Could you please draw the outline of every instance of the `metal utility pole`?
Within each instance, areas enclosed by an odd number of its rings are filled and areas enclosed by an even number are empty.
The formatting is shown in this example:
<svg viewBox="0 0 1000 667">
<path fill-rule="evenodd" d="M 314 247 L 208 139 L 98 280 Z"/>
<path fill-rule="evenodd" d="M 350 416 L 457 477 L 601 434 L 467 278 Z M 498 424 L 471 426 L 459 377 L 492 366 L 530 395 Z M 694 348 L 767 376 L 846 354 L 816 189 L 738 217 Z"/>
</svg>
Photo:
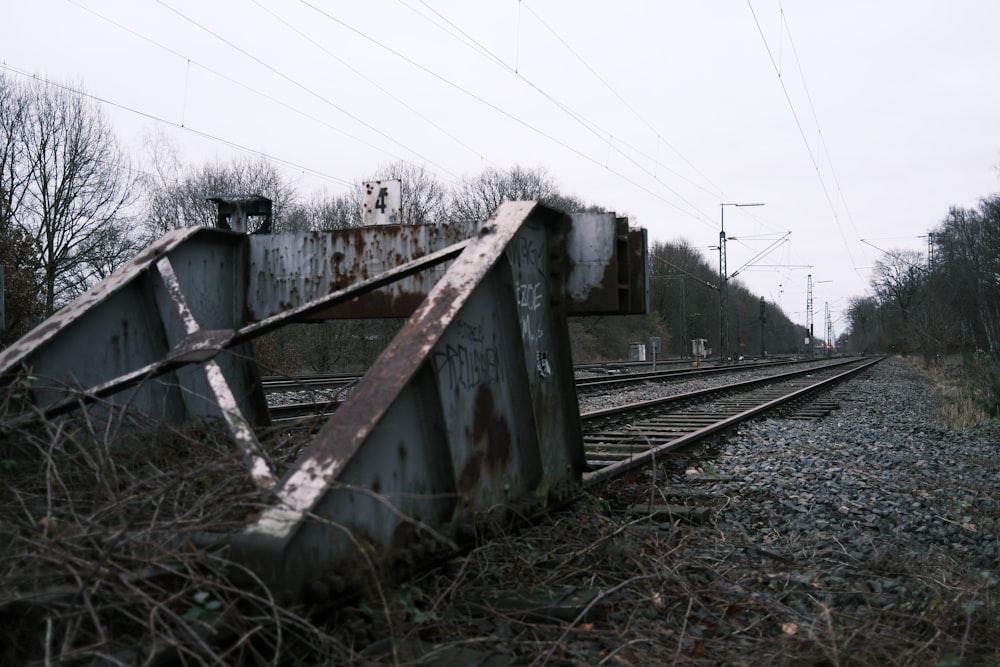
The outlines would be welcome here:
<svg viewBox="0 0 1000 667">
<path fill-rule="evenodd" d="M 720 319 L 720 362 L 724 360 L 726 356 L 730 356 L 729 343 L 728 310 L 728 279 L 726 249 L 726 236 L 724 226 L 724 207 L 729 206 L 740 207 L 763 206 L 763 203 L 720 203 L 719 263 Z"/>
<path fill-rule="evenodd" d="M 829 302 L 824 302 L 825 316 L 826 354 L 828 357 L 832 355 L 833 347 L 833 330 L 829 307 Z"/>
<path fill-rule="evenodd" d="M 760 358 L 764 360 L 766 351 L 765 346 L 765 324 L 767 320 L 765 312 L 765 300 L 762 295 L 760 298 L 760 320 L 761 326 L 760 349 Z"/>
<path fill-rule="evenodd" d="M 811 358 L 814 352 L 813 311 L 813 286 L 812 275 L 808 273 L 807 280 L 807 293 L 806 316 L 806 320 L 807 340 L 809 347 L 808 353 Z"/>
<path fill-rule="evenodd" d="M 681 333 L 681 355 L 683 356 L 688 344 L 686 303 L 685 286 L 685 280 L 683 276 L 680 279 L 680 311 Z"/>
</svg>

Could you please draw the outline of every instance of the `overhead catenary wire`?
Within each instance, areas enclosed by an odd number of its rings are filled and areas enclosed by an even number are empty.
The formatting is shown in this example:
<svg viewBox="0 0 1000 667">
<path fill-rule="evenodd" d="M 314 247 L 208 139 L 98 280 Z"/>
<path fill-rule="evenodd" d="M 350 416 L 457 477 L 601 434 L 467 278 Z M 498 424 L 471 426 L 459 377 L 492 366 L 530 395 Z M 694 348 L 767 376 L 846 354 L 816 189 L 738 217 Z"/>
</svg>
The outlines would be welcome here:
<svg viewBox="0 0 1000 667">
<path fill-rule="evenodd" d="M 662 137 L 661 133 L 650 123 L 603 77 L 524 0 L 519 0 L 518 7 L 522 6 L 547 30 L 605 87 L 637 118 L 656 135 L 656 143 L 657 153 L 661 140 L 703 178 L 721 194 L 722 190 L 716 185 L 674 147 Z M 513 69 L 505 65 L 501 59 L 436 10 L 429 6 L 425 0 L 419 1 L 464 37 L 467 43 L 473 44 L 475 49 L 488 57 L 495 63 L 512 71 L 527 84 L 536 89 L 560 108 L 582 123 L 586 124 L 591 131 L 599 130 L 610 136 L 601 138 L 613 149 L 624 155 L 626 154 L 614 145 L 614 137 L 608 132 L 591 123 L 568 107 L 532 83 L 519 68 Z M 714 228 L 715 223 L 705 216 L 704 221 Z M 655 173 L 644 170 L 656 180 L 660 180 Z M 703 190 L 699 185 L 682 176 L 685 180 Z M 769 246 L 763 253 L 769 253 L 775 246 Z M 647 154 L 634 149 L 639 154 L 649 158 Z M 684 202 L 696 208 L 685 199 L 681 197 Z M 653 163 L 659 165 L 658 156 Z M 759 252 L 754 258 L 761 257 Z M 633 164 L 639 165 L 632 159 Z M 404 4 L 404 0 L 397 0 Z"/>
<path fill-rule="evenodd" d="M 380 53 L 374 53 L 362 44 L 362 49 L 347 46 L 351 43 L 355 43 L 349 35 L 343 34 L 338 35 L 336 30 L 331 31 L 330 26 L 324 25 L 325 21 L 318 21 L 306 13 L 298 12 L 290 12 L 286 9 L 299 9 L 295 7 L 287 7 L 283 9 L 281 5 L 274 4 L 271 13 L 275 15 L 280 15 L 279 18 L 287 18 L 289 25 L 296 25 L 309 33 L 317 36 L 317 41 L 326 44 L 332 52 L 349 59 L 353 64 L 373 78 L 377 79 L 395 93 L 409 101 L 408 96 L 401 92 L 402 88 L 392 83 L 395 79 L 378 77 L 374 73 L 371 65 L 383 62 L 391 66 L 394 73 L 400 74 L 404 77 L 414 78 L 412 73 L 408 72 L 409 67 L 400 67 Z M 595 95 L 599 98 L 603 98 L 602 103 L 614 109 L 616 106 L 610 94 L 602 94 L 602 89 L 598 88 L 598 84 L 594 83 L 588 84 L 586 74 L 583 67 L 576 67 L 574 61 L 559 52 L 563 50 L 554 39 L 547 39 L 548 34 L 539 27 L 531 27 L 530 42 L 536 42 L 540 48 L 545 48 L 554 58 L 558 58 L 562 68 L 575 77 L 579 78 L 589 95 Z M 205 63 L 218 66 L 223 70 L 228 69 L 220 64 L 226 60 L 217 59 L 193 50 L 202 43 L 212 49 L 212 53 L 220 53 L 219 44 L 212 44 L 206 40 L 202 39 L 201 35 L 195 35 L 197 42 L 193 38 L 183 42 L 175 42 L 179 45 L 185 45 L 176 47 L 181 51 L 191 51 L 190 55 L 200 57 L 203 62 L 193 61 L 189 63 L 187 58 L 183 62 L 187 70 L 182 73 L 191 78 L 191 84 L 189 106 L 193 107 L 204 94 L 196 92 L 200 82 L 196 81 L 199 68 L 215 75 L 221 74 L 208 69 Z M 568 30 L 576 26 L 569 23 L 569 18 L 553 14 L 554 21 L 550 21 L 544 12 L 545 6 L 536 7 L 539 3 L 528 3 L 529 7 L 523 7 L 524 19 L 532 23 L 536 20 L 533 14 L 539 15 L 545 19 L 545 24 L 548 28 L 556 30 L 562 41 L 568 45 L 572 44 L 576 46 L 575 41 L 576 33 Z M 279 65 L 282 61 L 276 59 L 278 55 L 276 51 L 273 57 L 268 57 L 268 51 L 252 46 L 256 43 L 252 41 L 243 42 L 242 38 L 247 31 L 234 31 L 223 28 L 221 23 L 210 20 L 200 12 L 191 15 L 202 20 L 202 23 L 214 29 L 224 36 L 242 45 L 251 44 L 251 46 L 244 46 L 250 51 L 275 65 Z M 415 60 L 423 61 L 435 68 L 435 61 L 425 58 L 422 51 L 412 50 L 405 45 L 409 42 L 399 42 L 389 36 L 389 31 L 378 30 L 370 33 L 375 37 L 409 55 L 413 56 Z M 560 121 L 563 125 L 555 128 L 551 133 L 556 137 L 564 140 L 578 148 L 597 157 L 597 160 L 603 163 L 605 157 L 599 147 L 592 150 L 587 149 L 588 145 L 592 146 L 594 142 L 590 141 L 584 136 L 582 144 L 571 139 L 567 139 L 568 135 L 563 131 L 563 127 L 570 125 L 565 118 Z M 615 130 L 615 134 L 609 140 L 614 143 L 615 148 L 623 148 L 618 138 L 622 129 L 617 126 L 619 119 L 623 119 L 640 136 L 644 135 L 643 128 L 647 123 L 638 124 L 632 120 L 630 116 L 616 110 L 616 117 L 607 121 L 607 127 Z M 348 95 L 341 96 L 335 95 L 332 91 L 336 89 L 321 86 L 316 80 L 305 78 L 299 74 L 300 70 L 284 67 L 286 72 L 294 73 L 297 78 L 308 86 L 314 87 L 323 94 L 328 94 L 339 103 L 346 103 L 350 109 L 353 97 Z M 269 33 L 268 41 L 275 39 L 286 39 L 285 30 L 273 20 L 269 20 L 255 11 L 245 11 L 241 13 L 248 19 L 253 19 L 253 26 L 263 26 L 265 20 L 271 27 L 272 33 Z M 424 26 L 414 25 L 418 20 L 405 16 L 393 17 L 402 19 L 401 25 L 419 30 L 419 34 L 436 42 L 451 42 L 450 38 L 435 37 L 433 33 Z M 585 49 L 576 49 L 572 51 L 577 56 L 581 55 L 590 61 L 592 66 L 587 71 L 594 70 L 594 72 L 613 72 L 617 71 L 603 66 L 603 62 L 599 59 L 595 59 L 595 52 Z M 469 34 L 482 39 L 484 44 L 492 45 L 496 43 L 486 38 L 487 33 L 472 29 L 476 24 L 458 19 L 465 15 L 457 14 L 449 17 L 455 25 L 459 25 L 469 29 Z M 300 39 L 293 38 L 300 45 L 294 54 L 301 60 L 315 61 L 322 58 L 322 54 L 314 53 L 314 47 L 310 46 Z M 659 141 L 665 141 L 664 137 L 656 133 L 655 147 L 649 144 L 654 144 L 652 137 L 649 142 L 640 141 L 639 143 L 651 156 L 655 151 L 661 154 L 669 150 L 666 145 L 659 147 Z M 458 53 L 454 44 L 444 44 L 451 47 L 449 57 L 453 58 L 457 55 L 462 61 L 472 60 L 471 66 L 479 72 L 483 71 L 479 57 L 470 58 L 468 53 Z M 542 119 L 548 114 L 540 114 L 522 113 L 521 117 L 529 123 L 537 126 L 544 130 L 549 130 L 550 126 L 545 124 Z M 630 166 L 626 166 L 624 173 L 633 177 L 636 181 L 661 194 L 659 186 L 652 183 L 636 173 Z M 173 40 L 168 37 L 186 33 L 192 35 L 191 30 L 185 30 L 183 26 L 179 26 L 179 30 L 175 29 L 167 32 L 156 32 L 155 34 L 166 39 L 168 43 L 174 44 Z M 540 62 L 539 57 L 531 56 L 529 60 L 524 62 L 525 67 L 521 70 L 531 78 L 535 68 Z M 588 113 L 594 113 L 593 108 L 587 104 L 577 101 L 579 98 L 575 95 L 569 94 L 562 98 L 572 104 L 578 104 L 582 110 Z M 413 5 L 429 17 L 434 18 L 430 11 L 426 11 L 422 8 L 432 4 L 436 5 L 439 3 L 419 0 L 408 0 L 409 4 Z M 157 112 L 161 105 L 132 104 L 132 106 L 152 111 L 157 115 L 164 115 L 169 118 L 174 119 L 174 113 L 161 114 Z M 262 82 L 267 79 L 273 79 L 268 76 L 263 78 L 259 77 L 250 80 L 262 90 L 273 93 L 275 89 Z M 340 80 L 346 74 L 349 84 L 354 83 L 349 80 L 353 78 L 349 73 L 340 73 L 338 68 L 331 68 L 327 62 L 325 69 L 328 73 L 332 71 L 333 76 Z M 202 127 L 198 128 L 196 123 L 196 129 L 207 129 L 214 134 L 224 137 L 230 133 L 224 130 L 220 131 L 212 126 L 206 126 L 203 120 Z M 500 106 L 507 106 L 509 111 L 517 112 L 514 107 L 507 103 L 507 98 L 501 98 L 491 94 L 487 94 L 486 98 L 495 98 L 500 102 Z M 374 89 L 366 91 L 363 87 L 355 88 L 370 100 L 373 96 L 378 103 L 378 94 Z M 429 84 L 424 84 L 423 88 L 429 93 L 428 98 L 442 94 L 434 89 L 438 86 Z M 453 80 L 464 83 L 474 90 L 479 90 L 478 82 L 470 82 L 461 76 Z M 374 29 L 369 21 L 352 21 L 348 18 L 348 22 L 352 22 L 364 29 Z M 383 129 L 387 129 L 386 124 L 371 119 L 376 115 L 361 114 L 375 125 Z M 599 85 L 617 84 L 619 77 L 601 77 L 604 81 Z M 303 96 L 297 95 L 292 91 L 293 95 L 282 97 L 280 92 L 275 94 L 280 98 L 294 102 L 296 98 L 301 100 Z M 167 108 L 172 111 L 181 100 L 179 95 L 175 95 Z M 188 119 L 197 119 L 189 108 L 185 119 L 183 112 L 180 118 L 182 124 Z M 331 8 L 331 12 L 342 18 L 348 17 L 342 11 Z M 112 99 L 116 97 L 130 104 L 130 100 L 121 95 L 106 96 Z M 446 74 L 450 71 L 443 65 L 436 67 L 440 73 Z M 225 58 L 231 60 L 234 54 L 222 52 L 219 58 Z M 536 149 L 544 158 L 546 149 L 544 144 Z M 479 115 L 477 111 L 469 105 L 469 114 L 474 117 Z M 559 90 L 553 82 L 548 92 L 558 92 Z M 644 105 L 629 105 L 634 110 L 642 110 Z M 128 23 L 132 23 L 131 18 L 123 15 L 122 20 Z M 540 103 L 536 102 L 535 107 L 544 112 L 545 110 Z M 453 13 L 442 5 L 444 14 L 449 15 Z M 166 0 L 182 9 L 186 7 L 170 0 Z M 443 160 L 444 165 L 454 168 L 454 164 Z M 443 27 L 447 26 L 445 21 L 437 19 L 438 23 Z M 800 109 L 800 116 L 808 125 L 808 117 L 801 114 Z M 169 90 L 176 88 L 180 93 L 179 84 L 170 86 Z M 428 116 L 441 119 L 439 115 L 432 112 Z M 307 104 L 299 108 L 307 109 L 316 106 Z M 786 58 L 784 66 L 787 71 L 790 61 Z M 622 163 L 612 157 L 612 167 L 616 161 L 621 167 Z M 419 102 L 414 102 L 414 107 L 423 108 Z M 656 165 L 660 162 L 654 154 L 653 161 Z M 325 114 L 320 111 L 320 115 L 329 119 L 330 114 Z M 633 152 L 632 156 L 640 160 L 643 158 Z M 279 90 L 286 87 L 276 81 Z M 217 92 L 224 92 L 225 86 L 220 86 Z M 422 149 L 427 148 L 416 142 L 415 146 Z M 467 137 L 479 136 L 480 135 L 470 132 Z M 100 10 L 105 6 L 99 4 L 94 6 Z M 716 222 L 714 218 L 710 223 L 714 229 Z M 594 119 L 601 121 L 602 117 L 594 115 Z M 252 140 L 242 142 L 253 146 Z M 279 122 L 283 122 L 287 119 L 280 119 L 279 115 L 272 117 L 279 118 Z M 522 61 L 528 52 L 522 51 Z M 666 195 L 668 199 L 677 202 L 670 195 Z M 272 3 L 261 0 L 263 4 L 272 5 Z M 491 93 L 494 91 L 483 88 L 487 93 Z M 456 134 L 462 135 L 461 130 L 456 130 Z M 519 91 L 515 89 L 513 94 L 517 95 Z M 816 140 L 811 136 L 813 146 Z M 454 129 L 455 125 L 450 125 L 449 129 Z M 171 79 L 165 79 L 168 85 Z M 273 107 L 270 103 L 264 107 Z M 464 135 L 458 139 L 467 139 Z M 384 143 L 377 139 L 375 143 Z M 482 157 L 494 157 L 488 154 Z M 667 162 L 676 162 L 668 158 Z M 588 165 L 587 170 L 594 171 Z M 528 39 L 526 32 L 523 39 Z M 532 50 L 537 45 L 531 44 Z M 161 16 L 160 20 L 169 17 Z M 794 85 L 790 90 L 794 93 Z M 673 181 L 673 185 L 677 185 L 677 181 Z M 741 240 L 749 237 L 741 236 Z M 785 49 L 790 52 L 786 44 Z M 629 99 L 625 103 L 634 101 Z M 408 140 L 415 141 L 407 136 Z M 635 99 L 642 101 L 641 97 Z M 504 35 L 509 35 L 505 30 Z M 113 40 L 115 35 L 110 35 Z M 539 82 L 544 84 L 544 79 Z M 113 92 L 113 87 L 108 91 Z M 661 170 L 661 175 L 666 172 Z M 833 189 L 830 194 L 835 194 Z M 79 0 L 83 3 L 87 0 Z M 795 17 L 787 17 L 791 20 Z M 786 71 L 786 83 L 788 73 Z M 253 105 L 253 99 L 249 102 Z M 570 107 L 569 112 L 574 111 Z M 581 133 L 575 133 L 578 137 Z M 599 157 L 596 153 L 602 153 Z M 264 145 L 265 150 L 269 147 Z M 243 69 L 247 67 L 242 64 Z M 475 143 L 473 140 L 468 143 Z M 632 205 L 639 205 L 638 202 Z M 315 26 L 316 31 L 312 31 Z M 608 105 L 608 101 L 613 103 Z M 277 153 L 281 153 L 280 148 Z M 817 158 L 821 155 L 817 153 Z M 506 83 L 501 81 L 502 85 Z M 669 177 L 667 180 L 672 181 Z M 289 33 L 288 37 L 292 37 Z"/>
<path fill-rule="evenodd" d="M 746 1 L 763 43 L 766 52 L 778 79 L 781 88 L 809 158 L 813 166 L 823 192 L 843 242 L 849 258 L 853 267 L 857 267 L 835 207 L 815 156 L 805 135 L 804 129 L 787 88 L 782 77 L 780 68 L 775 59 L 751 2 L 751 0 Z"/>
<path fill-rule="evenodd" d="M 508 118 L 589 162 L 602 168 L 682 213 L 704 224 L 712 224 L 709 219 L 695 209 L 695 213 L 688 211 L 646 186 L 641 184 L 621 172 L 606 165 L 604 161 L 587 154 L 575 147 L 545 131 L 444 76 L 359 29 L 347 23 L 328 11 L 306 0 L 299 0 L 302 4 L 360 37 L 406 62 L 441 82 Z M 539 92 L 546 96 L 546 92 L 538 88 Z M 673 190 L 659 181 L 663 186 Z"/>
<path fill-rule="evenodd" d="M 188 79 L 192 65 L 243 89 L 325 127 L 355 142 L 396 159 L 402 160 L 403 158 L 384 148 L 346 131 L 321 118 L 308 113 L 274 96 L 264 92 L 193 59 L 150 37 L 132 29 L 74 0 L 66 0 L 72 4 L 117 28 L 162 50 L 183 60 L 187 63 L 184 98 L 184 110 L 181 117 L 180 126 L 184 128 L 187 103 L 187 93 Z"/>
<path fill-rule="evenodd" d="M 359 123 L 377 134 L 401 147 L 456 179 L 460 177 L 447 168 L 428 158 L 409 146 L 379 129 L 367 121 L 352 113 L 316 91 L 246 50 L 169 5 L 165 0 L 155 0 L 161 5 L 181 18 L 225 44 L 300 89 Z"/>
<path fill-rule="evenodd" d="M 528 12 L 544 27 L 603 85 L 642 123 L 656 135 L 658 149 L 660 141 L 664 144 L 709 184 L 716 190 L 713 194 L 724 197 L 724 191 L 718 186 L 674 146 L 664 138 L 659 130 L 655 127 L 641 114 L 609 83 L 538 14 L 529 6 L 525 0 L 519 0 L 519 5 L 523 5 Z M 656 157 L 654 164 L 659 164 Z"/>
<path fill-rule="evenodd" d="M 252 0 L 254 4 L 292 31 L 307 41 L 344 67 L 351 71 L 384 94 L 455 142 L 456 144 L 469 151 L 482 161 L 494 164 L 477 149 L 472 147 L 461 139 L 405 101 L 349 63 L 335 54 L 317 41 L 256 0 Z"/>
<path fill-rule="evenodd" d="M 0 64 L 0 69 L 4 69 L 21 76 L 42 82 L 47 85 L 59 88 L 73 94 L 93 100 L 107 106 L 112 107 L 158 122 L 195 135 L 265 159 L 279 163 L 311 175 L 349 186 L 353 186 L 354 182 L 318 170 L 304 165 L 269 154 L 211 134 L 177 122 L 116 102 L 104 97 L 92 94 L 46 78 L 11 65 L 5 61 Z"/>
<path fill-rule="evenodd" d="M 186 67 L 195 66 L 228 81 L 264 98 L 281 105 L 316 122 L 322 123 L 334 130 L 343 133 L 343 131 L 288 104 L 207 66 L 187 57 L 183 54 L 106 17 L 88 8 L 81 6 L 74 2 L 79 7 L 131 34 L 171 53 L 177 57 L 183 59 Z M 156 114 L 137 110 L 122 104 L 114 103 L 109 100 L 104 100 L 119 108 L 130 111 L 137 112 L 147 117 L 161 121 L 179 128 L 188 130 L 195 134 L 230 145 L 241 150 L 246 150 L 263 157 L 269 156 L 262 151 L 251 150 L 237 143 L 217 137 L 206 132 L 192 128 L 185 127 L 186 121 L 185 115 L 182 110 L 182 117 L 179 123 L 170 121 Z M 161 0 L 160 4 L 174 12 L 187 21 L 245 55 L 254 59 L 280 75 L 281 74 L 259 59 L 255 58 L 239 47 L 231 43 L 212 31 L 205 28 L 192 19 L 175 10 Z M 683 209 L 644 186 L 612 169 L 608 170 L 615 173 L 628 182 L 684 213 L 697 219 L 697 215 Z M 274 156 L 276 160 L 311 173 L 322 174 L 316 170 Z M 574 151 L 579 155 L 586 158 L 595 163 L 600 164 L 597 159 L 585 155 L 578 151 Z M 344 134 L 356 140 L 365 141 L 346 133 Z M 555 140 L 568 148 L 573 149 L 563 142 Z M 373 145 L 367 144 L 374 148 L 387 152 Z M 346 179 L 333 178 L 342 182 Z"/>
<path fill-rule="evenodd" d="M 784 30 L 788 37 L 789 43 L 810 109 L 817 129 L 817 133 L 827 161 L 827 165 L 829 169 L 849 222 L 856 236 L 860 236 L 849 207 L 834 166 L 824 134 L 821 128 L 816 110 L 806 81 L 804 72 L 788 24 L 786 14 L 779 0 L 779 7 L 781 20 Z"/>
<path fill-rule="evenodd" d="M 516 77 L 577 122 L 589 132 L 647 175 L 696 212 L 692 214 L 667 201 L 670 205 L 700 222 L 710 226 L 714 225 L 709 216 L 658 177 L 655 166 L 661 166 L 658 159 L 615 136 L 612 132 L 602 127 L 559 99 L 527 77 L 518 65 L 511 66 L 476 39 L 423 0 L 419 2 L 448 26 L 450 30 L 415 9 L 404 0 L 396 0 L 410 10 L 486 58 L 492 63 Z M 657 151 L 660 140 L 666 144 L 711 185 L 716 188 L 717 192 L 711 192 L 674 169 L 666 168 L 672 174 L 696 188 L 717 197 L 722 191 L 716 186 L 670 144 L 646 121 L 640 117 L 643 123 L 652 128 L 657 137 Z M 593 73 L 592 68 L 556 33 L 529 8 L 524 6 L 572 53 Z M 654 169 L 645 168 L 633 157 L 621 149 L 617 144 L 654 163 Z M 611 90 L 633 113 L 637 113 L 612 88 Z M 600 166 L 607 168 L 608 161 L 593 160 Z M 604 80 L 600 79 L 605 86 L 610 87 Z"/>
</svg>

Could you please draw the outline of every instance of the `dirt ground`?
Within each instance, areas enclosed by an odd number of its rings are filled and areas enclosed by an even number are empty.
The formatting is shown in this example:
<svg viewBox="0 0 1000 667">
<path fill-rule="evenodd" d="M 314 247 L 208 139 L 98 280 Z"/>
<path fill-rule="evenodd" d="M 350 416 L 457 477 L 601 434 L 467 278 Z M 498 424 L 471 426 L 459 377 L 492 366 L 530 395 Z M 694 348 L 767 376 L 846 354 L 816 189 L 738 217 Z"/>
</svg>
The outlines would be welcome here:
<svg viewBox="0 0 1000 667">
<path fill-rule="evenodd" d="M 670 480 L 693 466 L 710 466 L 711 450 L 663 464 L 655 480 L 649 470 L 616 480 L 568 509 L 531 525 L 501 530 L 434 570 L 406 577 L 383 573 L 356 584 L 361 594 L 318 606 L 280 607 L 261 586 L 233 585 L 224 536 L 237 529 L 267 501 L 250 484 L 225 440 L 210 431 L 178 433 L 162 428 L 131 453 L 110 455 L 104 435 L 47 424 L 18 435 L 16 455 L 8 448 L 0 466 L 0 645 L 4 646 L 0 665 L 50 664 L 327 665 L 937 665 L 999 664 L 995 632 L 1000 610 L 997 581 L 964 583 L 981 588 L 976 615 L 949 582 L 921 608 L 843 610 L 824 605 L 820 589 L 808 616 L 790 607 L 786 592 L 808 586 L 782 558 L 719 532 L 713 522 L 726 503 L 751 499 L 721 498 L 694 485 L 681 492 Z M 903 553 L 885 569 L 913 572 Z"/>
</svg>

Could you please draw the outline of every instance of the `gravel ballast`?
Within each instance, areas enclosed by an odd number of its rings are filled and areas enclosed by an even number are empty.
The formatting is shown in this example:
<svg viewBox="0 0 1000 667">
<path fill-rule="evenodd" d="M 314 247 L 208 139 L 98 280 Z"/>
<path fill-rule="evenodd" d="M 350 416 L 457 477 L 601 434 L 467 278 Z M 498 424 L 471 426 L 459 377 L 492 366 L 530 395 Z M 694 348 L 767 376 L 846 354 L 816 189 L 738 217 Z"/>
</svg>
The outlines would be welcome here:
<svg viewBox="0 0 1000 667">
<path fill-rule="evenodd" d="M 698 459 L 670 472 L 659 490 L 678 503 L 688 494 L 711 498 L 715 509 L 711 525 L 690 530 L 674 557 L 689 563 L 716 563 L 711 580 L 737 598 L 767 600 L 781 609 L 779 627 L 785 636 L 823 636 L 824 662 L 922 664 L 931 655 L 949 664 L 999 664 L 1000 642 L 989 628 L 1000 627 L 997 613 L 1000 590 L 1000 449 L 995 438 L 949 432 L 936 425 L 936 393 L 900 359 L 888 359 L 835 392 L 840 408 L 824 419 L 767 418 L 747 425 Z M 838 638 L 844 642 L 885 644 L 896 648 L 876 660 L 851 653 L 825 654 L 836 649 Z"/>
<path fill-rule="evenodd" d="M 669 456 L 656 467 L 611 480 L 576 505 L 530 526 L 492 533 L 467 554 L 403 585 L 399 592 L 345 609 L 328 637 L 344 662 L 355 664 L 476 665 L 933 665 L 1000 665 L 1000 447 L 995 436 L 954 433 L 938 425 L 936 391 L 902 359 L 887 359 L 826 396 L 840 406 L 824 418 L 768 417 L 744 425 L 711 445 Z M 695 390 L 727 381 L 719 378 L 655 384 L 580 399 L 581 412 Z"/>
<path fill-rule="evenodd" d="M 936 392 L 900 359 L 888 359 L 833 392 L 841 407 L 823 419 L 767 418 L 752 422 L 707 448 L 677 454 L 658 468 L 611 481 L 570 514 L 488 542 L 444 574 L 416 583 L 426 598 L 420 614 L 436 613 L 434 622 L 396 628 L 402 635 L 427 639 L 411 657 L 420 665 L 476 646 L 475 664 L 642 665 L 1000 665 L 1000 569 L 1000 504 L 1000 463 L 996 438 L 948 432 L 936 424 Z M 582 398 L 583 411 L 700 388 L 686 384 L 648 385 L 621 395 Z M 567 591 L 585 601 L 565 608 L 549 623 L 536 611 Z"/>
</svg>

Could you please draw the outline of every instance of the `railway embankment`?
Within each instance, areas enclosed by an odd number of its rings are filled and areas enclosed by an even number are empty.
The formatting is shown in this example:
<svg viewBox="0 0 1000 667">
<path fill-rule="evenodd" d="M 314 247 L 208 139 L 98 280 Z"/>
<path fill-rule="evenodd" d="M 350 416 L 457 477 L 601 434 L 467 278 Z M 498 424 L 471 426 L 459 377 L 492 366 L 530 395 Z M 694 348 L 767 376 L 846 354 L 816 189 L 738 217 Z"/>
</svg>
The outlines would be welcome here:
<svg viewBox="0 0 1000 667">
<path fill-rule="evenodd" d="M 1000 665 L 1000 443 L 995 435 L 948 430 L 941 425 L 937 390 L 902 361 L 889 358 L 822 397 L 832 411 L 802 408 L 742 424 L 714 442 L 684 450 L 590 488 L 580 502 L 526 526 L 485 531 L 469 550 L 419 574 L 372 571 L 357 597 L 281 608 L 266 592 L 229 583 L 226 539 L 259 507 L 260 490 L 251 488 L 225 440 L 164 434 L 157 448 L 129 451 L 127 461 L 75 447 L 56 423 L 19 437 L 34 439 L 44 456 L 34 466 L 16 462 L 3 470 L 5 567 L 0 582 L 2 664 L 78 663 L 138 664 L 148 655 L 175 664 L 539 665 Z M 581 399 L 581 410 L 704 388 L 706 379 L 644 385 Z M 275 456 L 294 452 L 276 445 Z"/>
<path fill-rule="evenodd" d="M 995 631 L 1000 610 L 1000 444 L 995 436 L 947 431 L 938 424 L 936 391 L 901 360 L 889 359 L 834 391 L 839 408 L 820 420 L 792 414 L 753 421 L 710 447 L 673 456 L 656 468 L 613 481 L 580 507 L 550 523 L 484 544 L 444 573 L 416 581 L 409 590 L 421 592 L 406 627 L 396 627 L 410 656 L 449 656 L 476 646 L 474 655 L 493 664 L 950 665 L 999 664 L 1000 642 Z M 369 649 L 370 658 L 384 657 L 385 640 Z"/>
</svg>

